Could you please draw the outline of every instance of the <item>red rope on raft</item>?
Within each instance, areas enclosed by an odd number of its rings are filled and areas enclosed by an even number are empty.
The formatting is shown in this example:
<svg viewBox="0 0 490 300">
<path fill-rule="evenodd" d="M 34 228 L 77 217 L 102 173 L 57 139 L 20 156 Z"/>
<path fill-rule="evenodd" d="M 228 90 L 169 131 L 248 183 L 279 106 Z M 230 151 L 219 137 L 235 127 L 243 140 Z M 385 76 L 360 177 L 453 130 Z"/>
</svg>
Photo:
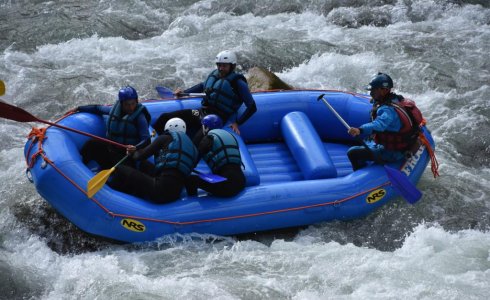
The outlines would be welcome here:
<svg viewBox="0 0 490 300">
<path fill-rule="evenodd" d="M 435 155 L 434 149 L 432 147 L 430 143 L 427 139 L 425 135 L 422 133 L 420 133 L 419 137 L 421 142 L 424 144 L 428 152 L 429 156 L 431 160 L 431 170 L 433 174 L 434 178 L 440 176 L 438 170 L 439 164 Z"/>
</svg>

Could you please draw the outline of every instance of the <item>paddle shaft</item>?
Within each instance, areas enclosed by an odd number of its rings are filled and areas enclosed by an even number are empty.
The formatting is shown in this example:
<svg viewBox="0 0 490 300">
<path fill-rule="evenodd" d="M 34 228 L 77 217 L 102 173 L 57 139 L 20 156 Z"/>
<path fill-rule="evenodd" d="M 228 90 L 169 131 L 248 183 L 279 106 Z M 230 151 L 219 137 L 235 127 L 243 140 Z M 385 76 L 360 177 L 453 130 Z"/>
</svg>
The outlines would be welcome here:
<svg viewBox="0 0 490 300">
<path fill-rule="evenodd" d="M 120 165 L 127 159 L 130 157 L 130 154 L 128 154 L 123 158 L 113 167 L 114 169 L 118 167 Z"/>
<path fill-rule="evenodd" d="M 204 93 L 180 93 L 179 96 L 183 96 L 198 97 L 203 97 L 207 95 Z"/>
<path fill-rule="evenodd" d="M 8 119 L 19 122 L 38 122 L 70 131 L 83 135 L 123 148 L 127 148 L 127 146 L 95 135 L 72 128 L 67 127 L 59 124 L 44 120 L 38 118 L 26 111 L 16 106 L 0 101 L 0 117 Z"/>
<path fill-rule="evenodd" d="M 72 128 L 67 127 L 59 124 L 43 120 L 36 120 L 39 122 L 47 124 L 53 126 L 58 127 L 62 129 L 70 131 L 96 139 L 122 148 L 127 148 L 127 146 L 113 141 L 108 139 L 103 138 L 89 133 L 85 132 Z"/>
<path fill-rule="evenodd" d="M 155 87 L 161 98 L 176 98 L 184 96 L 197 97 L 203 97 L 207 95 L 204 93 L 180 93 L 177 95 L 174 94 L 173 91 L 165 87 L 159 86 Z"/>
<path fill-rule="evenodd" d="M 352 128 L 349 125 L 328 102 L 324 97 L 323 93 L 320 97 L 321 99 L 329 109 L 338 119 L 349 131 Z M 379 159 L 372 151 L 364 141 L 364 140 L 359 137 L 356 137 L 357 140 L 368 150 L 372 153 L 376 160 L 380 160 Z"/>
</svg>

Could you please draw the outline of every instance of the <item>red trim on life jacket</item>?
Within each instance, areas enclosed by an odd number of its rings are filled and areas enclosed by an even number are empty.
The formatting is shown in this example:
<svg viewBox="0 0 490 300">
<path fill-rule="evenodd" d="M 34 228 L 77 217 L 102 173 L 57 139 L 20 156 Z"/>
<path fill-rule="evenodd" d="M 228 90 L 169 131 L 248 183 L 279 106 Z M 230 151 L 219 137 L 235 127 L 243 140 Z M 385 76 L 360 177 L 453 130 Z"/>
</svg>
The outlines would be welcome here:
<svg viewBox="0 0 490 300">
<path fill-rule="evenodd" d="M 375 142 L 384 146 L 385 149 L 395 151 L 405 151 L 416 141 L 417 135 L 414 134 L 414 127 L 419 125 L 414 125 L 409 115 L 402 106 L 392 103 L 390 104 L 382 104 L 385 105 L 389 105 L 395 108 L 396 113 L 400 119 L 402 126 L 398 132 L 385 131 L 383 132 L 375 133 L 374 138 Z M 377 115 L 377 109 L 373 111 L 373 119 L 375 119 Z"/>
</svg>

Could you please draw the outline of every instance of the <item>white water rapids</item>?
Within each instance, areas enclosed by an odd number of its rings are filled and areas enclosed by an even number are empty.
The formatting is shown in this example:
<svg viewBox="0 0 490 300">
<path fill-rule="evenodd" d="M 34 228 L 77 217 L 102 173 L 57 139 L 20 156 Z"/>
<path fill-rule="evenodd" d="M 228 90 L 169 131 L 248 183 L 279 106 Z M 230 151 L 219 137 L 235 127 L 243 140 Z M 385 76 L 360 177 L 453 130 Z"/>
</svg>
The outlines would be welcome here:
<svg viewBox="0 0 490 300">
<path fill-rule="evenodd" d="M 206 0 L 54 1 L 0 1 L 0 78 L 7 84 L 7 94 L 1 98 L 45 120 L 54 120 L 74 106 L 97 103 L 112 103 L 119 87 L 128 84 L 135 86 L 143 99 L 157 97 L 154 86 L 188 87 L 202 80 L 213 67 L 213 57 L 224 48 L 236 51 L 243 72 L 254 66 L 265 66 L 293 87 L 335 89 L 360 92 L 375 72 L 383 71 L 393 76 L 396 92 L 414 99 L 423 112 L 436 141 L 441 177 L 434 179 L 428 168 L 417 186 L 425 196 L 414 207 L 399 198 L 364 219 L 320 224 L 292 231 L 252 235 L 238 238 L 193 235 L 164 237 L 156 242 L 140 245 L 119 245 L 93 238 L 81 232 L 55 212 L 39 195 L 26 178 L 23 147 L 31 125 L 0 119 L 0 299 L 329 299 L 490 299 L 490 11 L 489 1 L 437 0 L 352 0 L 302 1 Z"/>
</svg>

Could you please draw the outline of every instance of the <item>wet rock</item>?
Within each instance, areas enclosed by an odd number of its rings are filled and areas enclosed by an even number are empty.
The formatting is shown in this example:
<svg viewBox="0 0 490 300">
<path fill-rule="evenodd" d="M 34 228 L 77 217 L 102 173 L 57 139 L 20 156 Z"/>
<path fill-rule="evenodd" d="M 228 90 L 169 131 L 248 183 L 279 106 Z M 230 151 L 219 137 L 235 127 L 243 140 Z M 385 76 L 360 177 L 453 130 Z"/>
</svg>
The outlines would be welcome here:
<svg viewBox="0 0 490 300">
<path fill-rule="evenodd" d="M 278 77 L 273 73 L 263 68 L 259 67 L 254 67 L 248 70 L 246 76 L 249 86 L 249 87 L 252 92 L 256 91 L 265 90 L 290 90 L 294 88 L 287 84 Z"/>
</svg>

